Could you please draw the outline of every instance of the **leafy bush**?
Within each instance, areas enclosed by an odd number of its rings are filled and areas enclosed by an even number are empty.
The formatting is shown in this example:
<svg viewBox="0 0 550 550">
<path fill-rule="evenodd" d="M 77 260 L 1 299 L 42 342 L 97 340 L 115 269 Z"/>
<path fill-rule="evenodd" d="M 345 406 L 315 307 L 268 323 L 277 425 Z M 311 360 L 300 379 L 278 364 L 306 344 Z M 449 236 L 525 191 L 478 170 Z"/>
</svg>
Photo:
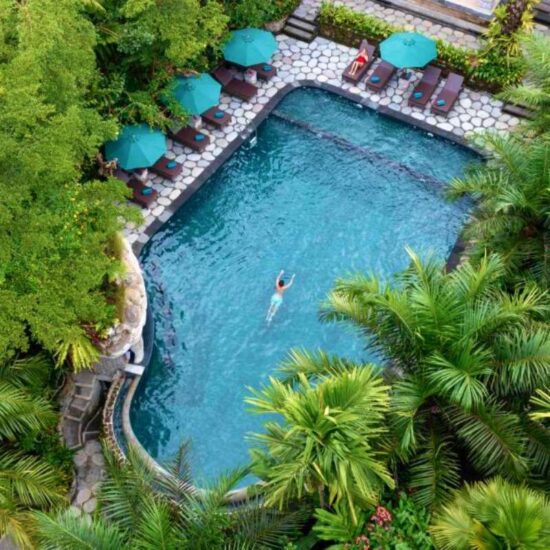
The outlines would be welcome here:
<svg viewBox="0 0 550 550">
<path fill-rule="evenodd" d="M 453 501 L 436 516 L 432 531 L 439 548 L 447 550 L 468 550 L 473 548 L 488 549 L 518 549 L 541 550 L 550 548 L 550 501 L 547 495 L 522 485 L 514 485 L 498 477 L 488 481 L 466 486 L 455 493 Z"/>
<path fill-rule="evenodd" d="M 357 525 L 353 524 L 350 517 L 343 508 L 338 507 L 332 512 L 324 510 L 317 510 L 315 514 L 317 522 L 313 529 L 321 540 L 337 542 L 333 549 L 360 550 L 429 550 L 434 548 L 428 529 L 430 516 L 426 509 L 417 505 L 406 493 L 402 492 L 390 499 L 385 500 L 375 507 L 356 512 L 360 515 L 362 521 Z"/>
<path fill-rule="evenodd" d="M 465 76 L 469 85 L 473 87 L 495 91 L 519 82 L 523 73 L 523 64 L 520 57 L 502 55 L 500 49 L 493 47 L 482 48 L 479 52 L 469 49 L 458 47 L 442 40 L 437 40 L 438 57 L 435 63 L 445 69 L 460 73 Z M 319 24 L 321 34 L 338 42 L 357 47 L 361 39 L 366 38 L 376 43 L 383 40 L 392 34 L 404 30 L 371 15 L 357 12 L 347 7 L 330 3 L 323 3 L 319 17 Z"/>
<path fill-rule="evenodd" d="M 232 28 L 255 27 L 262 27 L 265 23 L 278 20 L 288 15 L 296 9 L 300 3 L 300 0 L 225 0 L 226 10 L 230 18 L 230 25 Z"/>
</svg>

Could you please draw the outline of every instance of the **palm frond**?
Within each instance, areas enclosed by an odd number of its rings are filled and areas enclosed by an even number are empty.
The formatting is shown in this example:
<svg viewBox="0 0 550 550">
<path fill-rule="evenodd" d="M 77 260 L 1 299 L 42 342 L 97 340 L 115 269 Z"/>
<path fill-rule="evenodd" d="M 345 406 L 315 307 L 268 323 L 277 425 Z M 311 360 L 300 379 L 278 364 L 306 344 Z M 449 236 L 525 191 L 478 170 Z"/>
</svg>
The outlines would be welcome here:
<svg viewBox="0 0 550 550">
<path fill-rule="evenodd" d="M 12 440 L 18 435 L 34 431 L 38 431 L 49 425 L 56 418 L 48 401 L 40 397 L 29 395 L 26 391 L 4 382 L 0 382 L 0 437 Z"/>
<path fill-rule="evenodd" d="M 45 550 L 74 550 L 78 549 L 101 550 L 120 550 L 127 547 L 127 534 L 122 531 L 114 524 L 107 523 L 98 518 L 86 521 L 75 515 L 70 509 L 53 516 L 40 512 L 35 512 L 32 517 L 36 525 L 36 536 L 41 548 Z"/>
<path fill-rule="evenodd" d="M 478 470 L 486 475 L 491 475 L 499 473 L 517 479 L 523 479 L 527 472 L 528 465 L 524 456 L 525 446 L 525 436 L 520 428 L 519 419 L 516 415 L 503 409 L 501 405 L 487 402 L 484 406 L 468 412 L 458 408 L 450 408 L 449 417 L 452 424 L 456 428 L 458 437 L 466 447 L 471 461 Z"/>
<path fill-rule="evenodd" d="M 539 389 L 536 392 L 536 398 L 534 395 L 531 399 L 531 404 L 535 406 L 538 410 L 530 414 L 530 417 L 534 420 L 544 420 L 550 418 L 550 391 Z"/>
<path fill-rule="evenodd" d="M 422 450 L 410 465 L 409 470 L 409 485 L 413 491 L 413 497 L 418 504 L 432 508 L 441 505 L 450 498 L 451 490 L 459 486 L 460 478 L 460 467 L 457 455 L 453 448 L 450 438 L 443 437 L 436 429 L 431 429 L 426 438 Z"/>
<path fill-rule="evenodd" d="M 23 455 L 21 452 L 7 451 L 0 455 L 0 497 L 5 496 L 8 500 L 12 499 L 27 507 L 47 507 L 63 502 L 63 492 L 60 486 L 58 472 L 54 467 L 36 457 Z"/>
<path fill-rule="evenodd" d="M 310 510 L 303 508 L 292 511 L 280 511 L 264 507 L 257 501 L 236 510 L 232 517 L 232 525 L 236 540 L 246 544 L 251 548 L 262 548 L 275 550 L 281 548 L 284 538 L 294 538 L 300 534 L 300 530 L 310 517 Z"/>
</svg>

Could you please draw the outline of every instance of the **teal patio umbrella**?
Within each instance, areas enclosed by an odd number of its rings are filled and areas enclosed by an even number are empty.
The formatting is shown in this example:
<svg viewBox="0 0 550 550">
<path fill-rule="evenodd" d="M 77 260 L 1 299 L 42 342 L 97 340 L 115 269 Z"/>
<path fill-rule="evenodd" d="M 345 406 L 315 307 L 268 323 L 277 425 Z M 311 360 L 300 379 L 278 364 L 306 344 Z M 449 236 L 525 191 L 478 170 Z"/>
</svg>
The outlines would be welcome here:
<svg viewBox="0 0 550 550">
<path fill-rule="evenodd" d="M 230 40 L 225 45 L 223 49 L 224 58 L 229 62 L 245 67 L 267 62 L 278 48 L 277 42 L 271 32 L 253 28 L 247 28 L 232 32 Z"/>
<path fill-rule="evenodd" d="M 200 115 L 212 107 L 218 105 L 221 91 L 221 86 L 216 80 L 206 73 L 200 73 L 202 74 L 184 77 L 176 77 L 176 81 L 174 89 L 174 97 L 187 112 L 193 115 Z"/>
<path fill-rule="evenodd" d="M 105 152 L 107 160 L 112 160 L 116 158 L 119 166 L 125 170 L 133 170 L 139 168 L 146 168 L 152 166 L 165 153 L 167 148 L 165 136 L 159 131 L 151 129 L 148 125 L 144 124 L 124 126 L 121 133 L 116 140 L 110 141 L 105 144 Z"/>
<path fill-rule="evenodd" d="M 394 33 L 380 44 L 381 59 L 401 69 L 406 68 L 421 68 L 437 57 L 437 50 L 435 41 L 418 33 L 408 32 Z"/>
</svg>

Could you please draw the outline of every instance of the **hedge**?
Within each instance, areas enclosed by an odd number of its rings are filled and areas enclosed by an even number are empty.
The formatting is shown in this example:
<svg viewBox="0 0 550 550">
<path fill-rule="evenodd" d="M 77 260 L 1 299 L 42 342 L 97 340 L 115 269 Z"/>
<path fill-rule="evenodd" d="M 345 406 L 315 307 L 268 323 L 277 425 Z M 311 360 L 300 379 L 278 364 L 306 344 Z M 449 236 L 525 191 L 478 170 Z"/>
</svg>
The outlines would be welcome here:
<svg viewBox="0 0 550 550">
<path fill-rule="evenodd" d="M 523 63 L 521 58 L 509 60 L 494 50 L 483 48 L 479 51 L 455 46 L 438 38 L 437 43 L 438 57 L 434 64 L 447 71 L 452 71 L 464 75 L 467 83 L 472 88 L 497 92 L 510 85 L 517 84 L 521 79 L 523 72 Z M 321 7 L 318 21 L 320 34 L 325 37 L 349 46 L 357 46 L 361 40 L 365 38 L 376 44 L 396 32 L 400 32 L 405 29 L 394 26 L 379 18 L 366 14 L 356 12 L 344 6 L 324 2 Z"/>
</svg>

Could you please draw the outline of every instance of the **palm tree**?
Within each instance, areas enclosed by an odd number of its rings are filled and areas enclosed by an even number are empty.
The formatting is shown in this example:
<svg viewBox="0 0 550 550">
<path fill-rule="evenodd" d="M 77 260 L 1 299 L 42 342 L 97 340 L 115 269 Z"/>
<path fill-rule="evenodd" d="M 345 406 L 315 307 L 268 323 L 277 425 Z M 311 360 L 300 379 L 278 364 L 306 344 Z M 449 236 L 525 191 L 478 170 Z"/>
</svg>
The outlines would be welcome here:
<svg viewBox="0 0 550 550">
<path fill-rule="evenodd" d="M 469 194 L 478 203 L 473 216 L 465 231 L 465 237 L 472 240 L 470 256 L 477 261 L 489 250 L 500 255 L 513 283 L 523 283 L 526 277 L 533 278 L 544 288 L 548 286 L 550 271 L 550 137 L 541 137 L 526 143 L 517 135 L 504 136 L 489 133 L 482 135 L 480 144 L 492 153 L 487 163 L 477 166 L 462 179 L 451 182 L 448 196 L 453 200 Z"/>
<path fill-rule="evenodd" d="M 423 262 L 410 251 L 411 267 L 397 277 L 395 285 L 384 283 L 377 278 L 358 275 L 346 280 L 338 280 L 323 309 L 323 319 L 351 322 L 366 336 L 367 347 L 384 357 L 389 365 L 388 376 L 393 376 L 391 407 L 395 457 L 407 468 L 405 478 L 420 504 L 431 506 L 445 502 L 452 488 L 458 486 L 465 459 L 476 475 L 493 475 L 498 473 L 511 479 L 550 479 L 550 435 L 543 425 L 529 419 L 527 414 L 529 395 L 546 383 L 550 374 L 550 335 L 547 325 L 537 323 L 547 312 L 546 295 L 534 286 L 526 287 L 511 295 L 498 289 L 504 274 L 504 263 L 496 256 L 482 258 L 476 268 L 468 262 L 452 273 L 445 273 L 442 264 L 433 260 Z"/>
<path fill-rule="evenodd" d="M 270 377 L 270 384 L 246 399 L 255 413 L 280 415 L 282 422 L 269 421 L 264 424 L 265 433 L 254 434 L 252 438 L 264 447 L 254 450 L 253 455 L 256 470 L 265 483 L 263 490 L 267 504 L 282 507 L 307 495 L 318 495 L 320 507 L 331 506 L 340 502 L 349 509 L 356 523 L 355 504 L 373 503 L 384 486 L 393 486 L 393 481 L 387 469 L 385 456 L 380 447 L 386 432 L 384 422 L 389 400 L 388 391 L 375 367 L 371 365 L 360 365 L 336 363 L 329 366 L 328 374 L 321 374 L 312 382 L 302 373 L 296 373 L 298 383 L 294 384 Z M 302 369 L 300 364 L 296 364 L 296 370 Z M 287 375 L 290 367 L 287 363 Z"/>
<path fill-rule="evenodd" d="M 23 549 L 31 544 L 27 530 L 30 510 L 36 508 L 47 509 L 63 501 L 63 490 L 61 477 L 54 467 L 47 463 L 39 457 L 26 454 L 18 449 L 17 442 L 19 438 L 46 428 L 55 420 L 55 415 L 48 400 L 41 396 L 50 365 L 48 360 L 41 355 L 5 363 L 0 366 L 0 444 L 2 448 L 0 455 L 0 538 L 6 534 Z"/>
<path fill-rule="evenodd" d="M 542 493 L 523 486 L 516 486 L 496 477 L 488 482 L 468 485 L 456 493 L 453 499 L 435 519 L 431 530 L 437 547 L 443 550 L 501 550 L 515 549 L 544 550 L 550 548 L 550 500 Z"/>
<path fill-rule="evenodd" d="M 527 68 L 525 81 L 521 84 L 505 90 L 501 95 L 502 99 L 527 106 L 533 110 L 534 118 L 523 123 L 521 128 L 527 130 L 529 134 L 541 134 L 550 131 L 550 57 L 548 53 L 550 49 L 550 37 L 537 33 L 530 36 L 522 42 L 525 63 Z"/>
<path fill-rule="evenodd" d="M 77 548 L 92 548 L 96 550 L 117 550 L 124 548 L 185 550 L 248 549 L 261 549 L 280 548 L 285 536 L 295 535 L 306 517 L 303 510 L 282 513 L 260 506 L 256 501 L 237 508 L 227 509 L 227 492 L 242 478 L 243 470 L 222 478 L 201 497 L 191 486 L 183 447 L 170 469 L 171 478 L 159 478 L 141 458 L 134 448 L 130 448 L 125 464 L 118 463 L 111 455 L 107 455 L 108 478 L 104 482 L 98 499 L 100 512 L 90 520 L 77 517 L 68 509 L 54 515 L 38 512 L 33 515 L 36 543 L 43 549 L 70 550 Z"/>
</svg>

